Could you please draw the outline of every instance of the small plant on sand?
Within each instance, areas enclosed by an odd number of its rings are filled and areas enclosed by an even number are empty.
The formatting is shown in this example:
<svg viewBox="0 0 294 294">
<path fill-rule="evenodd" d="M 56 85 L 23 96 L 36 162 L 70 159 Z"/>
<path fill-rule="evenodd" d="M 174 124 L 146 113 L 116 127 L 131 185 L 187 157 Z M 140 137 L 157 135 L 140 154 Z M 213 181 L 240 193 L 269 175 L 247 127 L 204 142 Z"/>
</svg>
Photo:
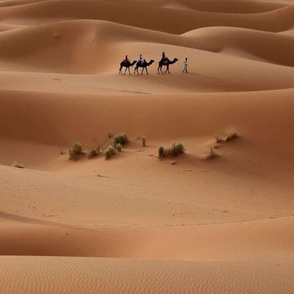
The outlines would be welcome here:
<svg viewBox="0 0 294 294">
<path fill-rule="evenodd" d="M 160 146 L 158 150 L 158 157 L 161 158 L 159 159 L 164 158 L 165 154 L 165 150 L 163 146 Z"/>
<path fill-rule="evenodd" d="M 116 153 L 116 149 L 112 146 L 110 146 L 104 150 L 104 153 L 105 159 L 109 159 Z"/>
<path fill-rule="evenodd" d="M 174 157 L 179 156 L 179 155 L 184 153 L 184 145 L 181 143 L 178 144 L 174 143 L 173 143 L 171 147 L 167 149 L 163 148 L 165 147 L 160 146 L 158 150 L 158 157 L 161 159 L 165 157 L 171 156 Z"/>
<path fill-rule="evenodd" d="M 217 155 L 214 151 L 212 147 L 210 147 L 210 152 L 209 153 L 205 158 L 205 160 L 209 160 L 215 158 Z"/>
<path fill-rule="evenodd" d="M 69 156 L 70 160 L 77 160 L 78 158 L 82 153 L 82 147 L 81 143 L 77 142 L 75 142 L 72 147 L 73 148 L 70 148 L 69 152 Z"/>
<path fill-rule="evenodd" d="M 173 143 L 169 150 L 169 154 L 175 157 L 178 156 L 179 156 L 179 155 L 184 153 L 184 147 L 182 143 L 177 143 L 179 144 Z"/>
<path fill-rule="evenodd" d="M 100 150 L 99 146 L 95 148 L 94 148 L 89 151 L 87 155 L 88 159 L 91 159 L 95 157 L 99 154 Z"/>
<path fill-rule="evenodd" d="M 114 137 L 114 140 L 113 145 L 116 146 L 117 144 L 121 144 L 122 146 L 129 142 L 127 135 L 124 133 L 117 135 Z"/>
<path fill-rule="evenodd" d="M 213 137 L 215 137 L 215 141 L 216 143 L 220 143 L 223 142 L 223 138 L 218 134 L 214 134 L 216 135 Z"/>
<path fill-rule="evenodd" d="M 121 152 L 122 150 L 122 143 L 121 145 L 120 143 L 116 145 L 115 148 L 118 152 Z"/>
<path fill-rule="evenodd" d="M 227 136 L 226 135 L 225 141 L 227 142 L 235 139 L 239 137 L 239 135 L 235 130 L 231 130 Z"/>
<path fill-rule="evenodd" d="M 146 139 L 143 135 L 142 140 L 142 146 L 145 147 L 146 145 Z"/>
<path fill-rule="evenodd" d="M 15 160 L 12 164 L 12 167 L 20 168 L 24 168 L 24 165 L 16 161 Z"/>
</svg>

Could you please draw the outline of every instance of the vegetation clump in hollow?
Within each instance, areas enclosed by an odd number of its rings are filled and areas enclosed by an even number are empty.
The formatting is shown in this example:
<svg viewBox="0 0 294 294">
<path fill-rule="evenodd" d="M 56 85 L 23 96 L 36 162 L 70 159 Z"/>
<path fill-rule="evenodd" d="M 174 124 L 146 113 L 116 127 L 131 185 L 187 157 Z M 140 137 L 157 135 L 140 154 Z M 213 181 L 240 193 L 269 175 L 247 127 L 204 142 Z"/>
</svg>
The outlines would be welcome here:
<svg viewBox="0 0 294 294">
<path fill-rule="evenodd" d="M 89 151 L 87 155 L 89 160 L 90 159 L 91 159 L 99 155 L 100 151 L 99 145 L 98 147 L 94 148 L 93 148 Z"/>
<path fill-rule="evenodd" d="M 122 144 L 118 143 L 120 144 L 115 145 L 115 149 L 119 152 L 123 151 L 122 150 Z"/>
<path fill-rule="evenodd" d="M 165 157 L 170 157 L 168 156 L 174 157 L 179 156 L 179 155 L 184 153 L 185 149 L 184 150 L 184 145 L 181 143 L 175 144 L 177 143 L 173 143 L 170 148 L 167 148 L 167 149 L 162 146 L 159 147 L 158 152 L 158 157 L 161 159 Z"/>
<path fill-rule="evenodd" d="M 123 146 L 129 142 L 129 140 L 126 134 L 124 133 L 117 135 L 114 137 L 113 144 L 115 146 L 119 144 L 121 144 Z"/>
<path fill-rule="evenodd" d="M 75 142 L 72 147 L 73 148 L 70 148 L 69 152 L 69 156 L 70 160 L 77 160 L 82 153 L 82 147 L 81 143 L 77 142 Z"/>
<path fill-rule="evenodd" d="M 104 153 L 105 159 L 110 159 L 115 153 L 116 155 L 116 150 L 113 146 L 109 146 L 109 147 L 105 149 L 103 155 Z"/>
</svg>

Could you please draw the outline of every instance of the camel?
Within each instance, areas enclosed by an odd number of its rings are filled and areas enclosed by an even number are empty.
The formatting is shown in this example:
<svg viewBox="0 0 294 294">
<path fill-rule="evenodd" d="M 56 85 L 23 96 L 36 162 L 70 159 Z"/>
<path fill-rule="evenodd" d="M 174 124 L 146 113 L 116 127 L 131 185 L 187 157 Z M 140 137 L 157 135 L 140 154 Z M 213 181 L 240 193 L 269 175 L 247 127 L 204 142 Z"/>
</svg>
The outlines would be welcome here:
<svg viewBox="0 0 294 294">
<path fill-rule="evenodd" d="M 143 74 L 144 68 L 148 76 L 149 74 L 147 68 L 149 66 L 153 63 L 154 63 L 154 60 L 150 60 L 150 62 L 146 62 L 144 59 L 143 65 L 139 60 L 136 64 L 135 70 L 134 71 L 134 75 L 137 71 L 137 75 L 138 73 L 139 75 L 138 68 L 141 67 L 143 68 L 141 74 Z"/>
<path fill-rule="evenodd" d="M 164 73 L 168 72 L 169 73 L 170 73 L 169 69 L 169 65 L 173 64 L 179 60 L 176 58 L 175 58 L 171 61 L 167 58 L 163 58 L 165 59 L 160 60 L 158 68 L 158 74 L 161 74 L 159 73 L 163 74 L 162 69 L 163 66 L 166 66 L 167 68 L 165 72 Z"/>
<path fill-rule="evenodd" d="M 134 60 L 133 62 L 129 62 L 125 60 L 124 60 L 120 63 L 119 74 L 122 74 L 122 68 L 124 67 L 126 68 L 124 72 L 124 74 L 125 76 L 127 69 L 129 73 L 129 75 L 131 75 L 130 71 L 130 67 L 131 67 L 138 61 Z"/>
</svg>

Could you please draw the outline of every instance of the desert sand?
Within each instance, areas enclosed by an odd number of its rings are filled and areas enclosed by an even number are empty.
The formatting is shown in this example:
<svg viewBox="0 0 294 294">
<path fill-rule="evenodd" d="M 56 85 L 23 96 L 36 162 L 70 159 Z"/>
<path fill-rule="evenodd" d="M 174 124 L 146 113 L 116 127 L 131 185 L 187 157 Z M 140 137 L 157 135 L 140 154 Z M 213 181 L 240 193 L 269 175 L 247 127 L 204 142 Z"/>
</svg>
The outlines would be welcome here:
<svg viewBox="0 0 294 294">
<path fill-rule="evenodd" d="M 294 156 L 293 152 L 294 136 L 294 5 L 292 0 L 107 0 L 0 0 L 0 293 L 265 293 L 294 293 Z M 101 153 L 91 160 L 84 155 L 76 161 L 70 160 L 68 152 L 74 142 L 80 142 L 85 152 L 98 145 L 103 149 L 114 142 L 110 136 L 126 132 L 130 141 L 122 151 L 107 161 Z M 133 74 L 119 75 L 119 65 L 127 53 L 131 61 L 138 60 L 140 53 L 147 61 L 155 60 L 148 68 L 149 75 Z M 186 152 L 178 157 L 158 158 L 158 146 L 169 146 L 174 142 L 182 142 Z M 170 74 L 158 74 L 157 67 L 163 50 L 171 60 L 178 59 L 170 68 Z M 234 130 L 239 134 L 238 139 L 219 143 L 215 142 L 215 134 L 224 137 Z M 181 73 L 184 57 L 188 57 L 188 74 Z M 216 157 L 207 160 L 211 149 Z M 142 146 L 143 135 L 146 139 L 146 146 Z"/>
</svg>

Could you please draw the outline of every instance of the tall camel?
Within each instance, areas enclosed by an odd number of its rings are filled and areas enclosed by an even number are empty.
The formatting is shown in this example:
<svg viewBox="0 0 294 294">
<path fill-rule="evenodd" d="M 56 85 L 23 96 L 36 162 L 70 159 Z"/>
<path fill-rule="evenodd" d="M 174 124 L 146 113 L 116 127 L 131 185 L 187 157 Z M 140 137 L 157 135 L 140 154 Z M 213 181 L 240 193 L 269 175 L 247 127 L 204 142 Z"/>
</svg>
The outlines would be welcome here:
<svg viewBox="0 0 294 294">
<path fill-rule="evenodd" d="M 166 73 L 166 72 L 170 73 L 169 69 L 169 65 L 171 65 L 178 61 L 178 60 L 179 59 L 175 58 L 171 61 L 167 58 L 163 58 L 165 59 L 160 60 L 158 68 L 158 74 L 161 74 L 159 73 L 163 74 L 162 69 L 163 66 L 166 66 L 167 67 L 166 71 L 163 72 Z"/>
<path fill-rule="evenodd" d="M 136 64 L 135 70 L 134 71 L 134 75 L 137 71 L 137 74 L 139 74 L 138 69 L 139 67 L 143 69 L 142 70 L 141 74 L 143 74 L 144 70 L 146 71 L 147 75 L 149 75 L 147 68 L 149 66 L 153 63 L 154 63 L 154 60 L 149 60 L 151 61 L 147 62 L 144 59 L 144 61 L 142 64 L 139 60 Z"/>
<path fill-rule="evenodd" d="M 128 70 L 129 74 L 130 75 L 131 75 L 130 71 L 130 67 L 131 67 L 138 61 L 134 60 L 133 62 L 129 62 L 125 60 L 124 60 L 120 63 L 119 74 L 122 74 L 122 68 L 125 67 L 124 75 L 125 75 L 127 70 Z"/>
</svg>

